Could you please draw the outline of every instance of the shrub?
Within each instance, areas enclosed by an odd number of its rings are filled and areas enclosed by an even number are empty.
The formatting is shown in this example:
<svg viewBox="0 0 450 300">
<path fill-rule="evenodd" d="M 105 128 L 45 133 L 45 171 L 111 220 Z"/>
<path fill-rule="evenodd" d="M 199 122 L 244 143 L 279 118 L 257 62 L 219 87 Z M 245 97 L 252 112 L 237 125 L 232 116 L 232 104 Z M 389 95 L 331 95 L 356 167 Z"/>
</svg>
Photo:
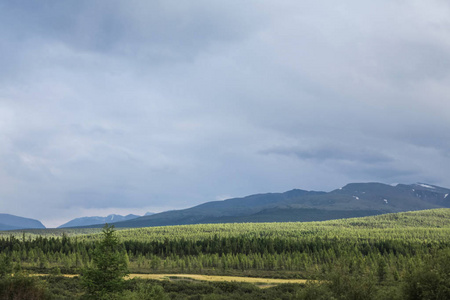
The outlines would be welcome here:
<svg viewBox="0 0 450 300">
<path fill-rule="evenodd" d="M 49 299 L 46 283 L 38 278 L 36 277 L 32 277 L 21 274 L 15 274 L 15 276 L 7 277 L 0 279 L 0 299 L 7 299 L 18 300 L 22 299 L 33 300 L 38 300 Z"/>
</svg>

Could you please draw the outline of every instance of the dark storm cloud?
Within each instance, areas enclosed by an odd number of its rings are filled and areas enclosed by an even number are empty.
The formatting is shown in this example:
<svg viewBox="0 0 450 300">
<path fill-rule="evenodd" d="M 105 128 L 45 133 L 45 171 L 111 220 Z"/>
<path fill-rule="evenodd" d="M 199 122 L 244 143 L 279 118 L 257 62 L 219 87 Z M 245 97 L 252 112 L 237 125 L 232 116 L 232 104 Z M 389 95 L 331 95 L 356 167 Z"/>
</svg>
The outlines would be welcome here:
<svg viewBox="0 0 450 300">
<path fill-rule="evenodd" d="M 330 190 L 354 181 L 419 182 L 450 186 L 445 165 L 449 166 L 450 56 L 450 7 L 446 1 L 385 1 L 369 3 L 358 1 L 339 3 L 332 1 L 228 1 L 224 2 L 196 1 L 44 1 L 37 2 L 1 1 L 0 8 L 0 173 L 2 212 L 40 218 L 52 226 L 79 215 L 155 211 L 186 207 L 218 198 L 287 190 L 294 188 Z"/>
<path fill-rule="evenodd" d="M 3 12 L 2 17 L 5 24 L 9 24 L 8 28 L 4 30 L 9 39 L 18 43 L 24 42 L 24 37 L 47 41 L 52 40 L 66 45 L 78 51 L 90 51 L 120 55 L 139 57 L 143 55 L 155 62 L 164 58 L 183 59 L 192 58 L 197 52 L 202 51 L 210 44 L 216 41 L 228 42 L 241 38 L 250 32 L 254 18 L 252 10 L 247 6 L 234 3 L 207 5 L 208 1 L 195 1 L 188 4 L 175 1 L 153 1 L 149 2 L 139 1 L 81 1 L 46 1 L 25 5 L 16 1 L 5 1 L 1 7 Z M 14 31 L 9 30 L 14 27 Z"/>
<path fill-rule="evenodd" d="M 319 162 L 325 162 L 329 160 L 346 161 L 370 164 L 386 163 L 393 161 L 393 159 L 380 153 L 376 153 L 369 149 L 351 149 L 339 148 L 334 145 L 329 145 L 318 148 L 308 149 L 270 149 L 261 153 L 268 154 L 293 155 L 302 160 L 315 160 Z"/>
</svg>

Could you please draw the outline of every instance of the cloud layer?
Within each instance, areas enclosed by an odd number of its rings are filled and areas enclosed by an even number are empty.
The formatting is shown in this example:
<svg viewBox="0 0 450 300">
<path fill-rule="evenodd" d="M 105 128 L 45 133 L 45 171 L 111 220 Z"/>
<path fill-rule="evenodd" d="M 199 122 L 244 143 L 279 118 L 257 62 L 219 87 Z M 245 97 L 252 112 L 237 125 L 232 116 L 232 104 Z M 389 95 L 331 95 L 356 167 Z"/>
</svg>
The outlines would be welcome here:
<svg viewBox="0 0 450 300">
<path fill-rule="evenodd" d="M 42 1 L 34 4 L 15 1 L 3 1 L 0 5 L 0 134 L 0 203 L 2 212 L 37 218 L 53 227 L 81 214 L 157 211 L 187 207 L 227 195 L 240 196 L 263 192 L 283 191 L 294 188 L 330 190 L 349 182 L 361 181 L 400 182 L 426 182 L 449 187 L 450 183 L 447 173 L 450 162 L 450 5 L 445 1 L 382 1 L 371 3 L 353 1 L 338 4 L 332 1 L 228 1 L 221 3 L 205 1 Z"/>
</svg>

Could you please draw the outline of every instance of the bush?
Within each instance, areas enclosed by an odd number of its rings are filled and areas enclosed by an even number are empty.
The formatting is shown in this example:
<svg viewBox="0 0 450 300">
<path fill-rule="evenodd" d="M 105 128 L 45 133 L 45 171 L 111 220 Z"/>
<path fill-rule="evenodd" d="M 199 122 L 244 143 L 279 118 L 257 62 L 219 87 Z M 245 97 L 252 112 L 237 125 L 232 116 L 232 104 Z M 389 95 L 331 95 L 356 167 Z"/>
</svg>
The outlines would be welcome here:
<svg viewBox="0 0 450 300">
<path fill-rule="evenodd" d="M 12 277 L 7 277 L 0 279 L 0 299 L 4 299 L 19 300 L 23 299 L 32 300 L 36 300 L 49 299 L 49 295 L 47 289 L 46 283 L 38 278 L 36 277 L 32 277 L 21 274 L 16 274 Z"/>
<path fill-rule="evenodd" d="M 169 298 L 165 293 L 163 288 L 159 285 L 156 285 L 148 283 L 138 282 L 140 283 L 137 283 L 135 291 L 127 291 L 124 295 L 124 299 L 137 300 L 168 300 Z"/>
<path fill-rule="evenodd" d="M 333 295 L 331 291 L 329 290 L 328 286 L 322 283 L 310 282 L 308 282 L 303 288 L 297 291 L 295 300 L 296 299 L 301 300 L 331 300 L 336 299 Z"/>
</svg>

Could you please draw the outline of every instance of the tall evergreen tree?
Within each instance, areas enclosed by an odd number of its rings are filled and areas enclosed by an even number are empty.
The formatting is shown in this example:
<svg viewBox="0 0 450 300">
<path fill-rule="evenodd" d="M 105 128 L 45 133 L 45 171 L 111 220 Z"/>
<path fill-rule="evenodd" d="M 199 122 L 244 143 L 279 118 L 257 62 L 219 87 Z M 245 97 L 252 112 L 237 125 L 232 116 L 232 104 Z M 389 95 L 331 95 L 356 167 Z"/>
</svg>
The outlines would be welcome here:
<svg viewBox="0 0 450 300">
<path fill-rule="evenodd" d="M 84 269 L 81 276 L 82 282 L 86 289 L 88 294 L 92 296 L 96 299 L 100 299 L 104 297 L 109 293 L 122 291 L 124 287 L 124 276 L 129 275 L 127 261 L 125 256 L 121 249 L 120 244 L 114 230 L 114 225 L 110 226 L 106 223 L 103 232 L 103 238 L 97 246 L 94 252 L 93 259 L 93 267 Z"/>
</svg>

